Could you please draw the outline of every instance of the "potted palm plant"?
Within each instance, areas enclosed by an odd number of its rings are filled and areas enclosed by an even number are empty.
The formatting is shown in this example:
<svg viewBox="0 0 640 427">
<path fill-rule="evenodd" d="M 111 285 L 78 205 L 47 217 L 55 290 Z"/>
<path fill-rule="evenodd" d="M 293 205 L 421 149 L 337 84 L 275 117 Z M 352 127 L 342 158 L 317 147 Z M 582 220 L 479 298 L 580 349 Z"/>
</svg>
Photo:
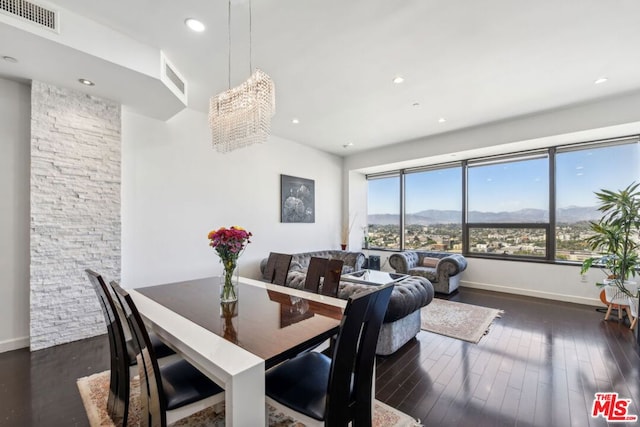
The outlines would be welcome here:
<svg viewBox="0 0 640 427">
<path fill-rule="evenodd" d="M 592 265 L 602 268 L 607 272 L 607 279 L 602 283 L 598 283 L 599 286 L 612 286 L 632 300 L 630 305 L 637 310 L 633 315 L 637 316 L 638 298 L 638 288 L 635 282 L 628 280 L 636 275 L 636 269 L 639 259 L 638 251 L 640 247 L 639 241 L 640 229 L 640 184 L 634 182 L 624 189 L 616 191 L 604 190 L 595 193 L 599 203 L 598 210 L 603 214 L 598 222 L 591 222 L 590 228 L 594 234 L 586 239 L 590 249 L 603 255 L 584 259 L 580 274 L 586 273 Z"/>
</svg>

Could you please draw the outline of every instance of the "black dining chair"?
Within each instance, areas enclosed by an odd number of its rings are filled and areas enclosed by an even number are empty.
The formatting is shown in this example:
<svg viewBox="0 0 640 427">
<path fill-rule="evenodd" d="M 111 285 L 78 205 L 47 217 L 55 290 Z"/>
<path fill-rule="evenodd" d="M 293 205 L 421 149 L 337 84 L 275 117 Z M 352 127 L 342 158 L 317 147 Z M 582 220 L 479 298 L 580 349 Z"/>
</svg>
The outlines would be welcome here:
<svg viewBox="0 0 640 427">
<path fill-rule="evenodd" d="M 271 252 L 268 258 L 264 274 L 266 279 L 270 281 L 270 283 L 276 284 L 284 286 L 286 284 L 287 276 L 292 259 L 292 254 L 286 254 Z"/>
<path fill-rule="evenodd" d="M 340 279 L 342 272 L 344 261 L 339 259 L 329 259 L 329 260 L 325 269 L 323 282 L 319 293 L 326 296 L 337 297 L 338 293 Z"/>
<path fill-rule="evenodd" d="M 116 306 L 106 283 L 101 275 L 91 270 L 85 270 L 97 296 L 106 322 L 110 353 L 110 376 L 109 395 L 107 401 L 107 413 L 115 425 L 123 425 L 126 421 L 128 413 L 130 383 L 126 340 L 122 325 L 118 316 Z"/>
<path fill-rule="evenodd" d="M 337 297 L 340 278 L 344 261 L 337 259 L 331 259 L 316 257 L 311 257 L 305 281 L 304 289 L 310 292 L 323 294 L 328 296 Z"/>
<path fill-rule="evenodd" d="M 130 367 L 136 365 L 136 350 L 125 314 L 117 300 L 113 290 L 106 282 L 101 274 L 87 268 L 85 271 L 99 299 L 101 308 L 105 317 L 109 341 L 110 353 L 110 391 L 107 403 L 107 412 L 116 425 L 125 425 L 128 416 L 131 372 Z M 150 334 L 150 338 L 155 354 L 159 358 L 175 355 L 174 351 L 163 342 L 154 334 Z"/>
<path fill-rule="evenodd" d="M 315 257 L 311 257 L 310 260 L 306 275 L 304 289 L 310 292 L 317 293 L 319 288 L 321 278 L 322 278 L 326 269 L 329 260 L 326 258 Z"/>
<path fill-rule="evenodd" d="M 185 360 L 180 360 L 160 367 L 144 323 L 129 293 L 115 282 L 111 282 L 117 301 L 121 304 L 123 312 L 127 313 L 127 319 L 137 350 L 136 356 L 140 383 L 141 426 L 164 427 L 175 422 L 180 419 L 214 405 L 224 400 L 224 390 Z"/>
<path fill-rule="evenodd" d="M 353 426 L 372 426 L 372 389 L 375 359 L 375 351 L 380 330 L 393 287 L 393 283 L 378 287 L 373 287 L 349 297 L 331 358 L 319 352 L 308 352 L 280 364 L 266 373 L 266 388 L 267 402 L 278 409 L 285 412 L 306 425 L 322 425 L 336 427 L 346 426 L 351 422 Z"/>
<path fill-rule="evenodd" d="M 122 313 L 121 308 L 119 304 L 114 304 L 113 310 L 121 322 L 121 325 L 125 336 L 127 353 L 129 357 L 129 361 L 132 366 L 136 364 L 135 356 L 136 350 L 134 347 L 131 334 L 128 327 L 124 313 Z M 175 355 L 175 351 L 160 339 L 157 335 L 150 331 L 149 335 L 155 352 L 158 358 L 164 358 L 170 356 Z M 104 292 L 110 297 L 109 300 L 114 301 L 115 296 L 111 287 L 107 285 L 105 280 L 101 275 L 90 269 L 85 270 L 93 284 L 94 280 L 104 285 Z"/>
</svg>

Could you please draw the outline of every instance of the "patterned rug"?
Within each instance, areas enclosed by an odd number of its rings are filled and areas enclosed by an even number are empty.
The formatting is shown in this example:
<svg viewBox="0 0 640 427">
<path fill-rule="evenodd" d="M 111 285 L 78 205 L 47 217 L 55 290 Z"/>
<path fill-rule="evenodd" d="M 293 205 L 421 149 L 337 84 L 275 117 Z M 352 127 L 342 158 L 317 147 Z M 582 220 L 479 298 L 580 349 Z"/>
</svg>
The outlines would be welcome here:
<svg viewBox="0 0 640 427">
<path fill-rule="evenodd" d="M 488 333 L 490 325 L 496 317 L 501 317 L 502 310 L 489 308 L 434 298 L 431 303 L 421 309 L 421 329 L 443 335 L 474 343 L 478 343 L 483 336 Z"/>
<path fill-rule="evenodd" d="M 89 376 L 78 379 L 77 384 L 91 427 L 110 427 L 114 426 L 106 411 L 106 403 L 109 385 L 109 370 Z M 421 427 L 422 425 L 414 419 L 395 409 L 376 400 L 373 427 Z M 224 402 L 199 412 L 170 425 L 174 427 L 219 427 L 225 425 Z M 132 381 L 131 386 L 130 410 L 127 426 L 139 426 L 139 379 L 137 375 Z M 268 406 L 269 412 L 269 427 L 304 427 L 304 424 L 290 418 L 284 414 L 276 412 L 275 408 Z"/>
</svg>

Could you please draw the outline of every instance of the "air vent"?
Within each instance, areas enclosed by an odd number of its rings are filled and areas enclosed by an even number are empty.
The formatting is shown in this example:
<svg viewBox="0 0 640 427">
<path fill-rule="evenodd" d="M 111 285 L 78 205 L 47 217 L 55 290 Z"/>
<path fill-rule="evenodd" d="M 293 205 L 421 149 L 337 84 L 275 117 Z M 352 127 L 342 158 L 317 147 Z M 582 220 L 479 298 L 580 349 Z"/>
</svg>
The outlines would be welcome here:
<svg viewBox="0 0 640 427">
<path fill-rule="evenodd" d="M 161 52 L 161 81 L 187 106 L 187 83 L 176 68 L 167 59 L 163 52 Z"/>
<path fill-rule="evenodd" d="M 24 20 L 37 24 L 55 31 L 57 31 L 57 26 L 56 11 L 49 9 L 28 1 L 22 0 L 0 0 L 0 12 L 16 17 L 22 18 Z"/>
</svg>

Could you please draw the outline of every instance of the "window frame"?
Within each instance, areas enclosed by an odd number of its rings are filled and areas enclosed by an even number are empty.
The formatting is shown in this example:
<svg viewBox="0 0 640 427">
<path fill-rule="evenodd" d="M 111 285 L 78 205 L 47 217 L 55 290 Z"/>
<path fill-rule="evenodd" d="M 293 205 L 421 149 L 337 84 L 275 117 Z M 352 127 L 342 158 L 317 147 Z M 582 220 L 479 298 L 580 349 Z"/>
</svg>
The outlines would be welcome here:
<svg viewBox="0 0 640 427">
<path fill-rule="evenodd" d="M 545 262 L 551 261 L 553 254 L 550 247 L 552 223 L 551 218 L 555 197 L 555 184 L 552 164 L 555 163 L 554 150 L 550 148 L 514 153 L 510 153 L 470 160 L 465 163 L 465 176 L 466 186 L 464 195 L 468 203 L 469 189 L 469 172 L 470 168 L 519 162 L 543 158 L 547 160 L 548 182 L 548 214 L 546 222 L 533 223 L 519 222 L 508 223 L 470 222 L 466 221 L 462 224 L 465 229 L 463 244 L 463 255 L 467 257 L 475 257 L 482 258 Z M 538 257 L 522 255 L 481 253 L 472 252 L 470 246 L 470 238 L 471 230 L 480 228 L 515 229 L 545 229 L 545 257 Z M 468 209 L 466 214 L 468 219 Z"/>
<path fill-rule="evenodd" d="M 401 170 L 402 184 L 401 190 L 402 198 L 402 205 L 401 214 L 402 218 L 401 237 L 401 250 L 406 250 L 406 221 L 405 217 L 406 213 L 406 178 L 408 175 L 428 172 L 435 172 L 439 170 L 460 168 L 461 182 L 464 183 L 465 162 L 461 161 L 451 162 L 429 166 L 409 168 Z M 462 200 L 461 207 L 460 228 L 461 226 L 461 244 L 464 240 L 464 200 Z M 463 251 L 460 252 L 462 255 Z"/>
<path fill-rule="evenodd" d="M 619 145 L 636 144 L 640 150 L 640 134 L 635 134 L 627 136 L 553 146 L 540 149 L 522 151 L 445 163 L 402 169 L 366 175 L 366 180 L 399 176 L 399 217 L 400 232 L 398 249 L 379 248 L 372 246 L 368 249 L 396 252 L 405 250 L 405 214 L 406 191 L 405 182 L 406 175 L 414 173 L 433 171 L 440 169 L 459 167 L 462 175 L 461 185 L 462 213 L 461 223 L 462 229 L 462 254 L 467 257 L 474 258 L 523 261 L 527 262 L 578 265 L 578 261 L 570 261 L 557 258 L 556 232 L 557 228 L 556 208 L 557 204 L 556 181 L 556 155 L 572 151 L 578 151 Z M 469 168 L 488 164 L 524 160 L 538 157 L 546 157 L 548 162 L 548 221 L 537 223 L 468 223 L 468 174 Z M 469 244 L 470 230 L 479 228 L 528 229 L 544 229 L 546 238 L 545 247 L 545 257 L 540 257 L 470 252 Z M 638 179 L 640 183 L 640 172 Z"/>
<path fill-rule="evenodd" d="M 399 249 L 392 249 L 380 247 L 369 246 L 369 249 L 384 251 L 391 251 L 393 252 L 404 251 L 404 246 L 403 242 L 404 234 L 404 184 L 403 186 L 404 179 L 402 171 L 392 171 L 366 175 L 367 181 L 374 180 L 392 178 L 398 177 L 399 185 L 399 202 L 400 206 L 399 213 Z M 367 219 L 367 235 L 369 234 L 370 225 Z M 368 208 L 368 202 L 367 204 L 367 210 Z M 368 211 L 367 213 L 367 217 L 368 219 Z"/>
</svg>

